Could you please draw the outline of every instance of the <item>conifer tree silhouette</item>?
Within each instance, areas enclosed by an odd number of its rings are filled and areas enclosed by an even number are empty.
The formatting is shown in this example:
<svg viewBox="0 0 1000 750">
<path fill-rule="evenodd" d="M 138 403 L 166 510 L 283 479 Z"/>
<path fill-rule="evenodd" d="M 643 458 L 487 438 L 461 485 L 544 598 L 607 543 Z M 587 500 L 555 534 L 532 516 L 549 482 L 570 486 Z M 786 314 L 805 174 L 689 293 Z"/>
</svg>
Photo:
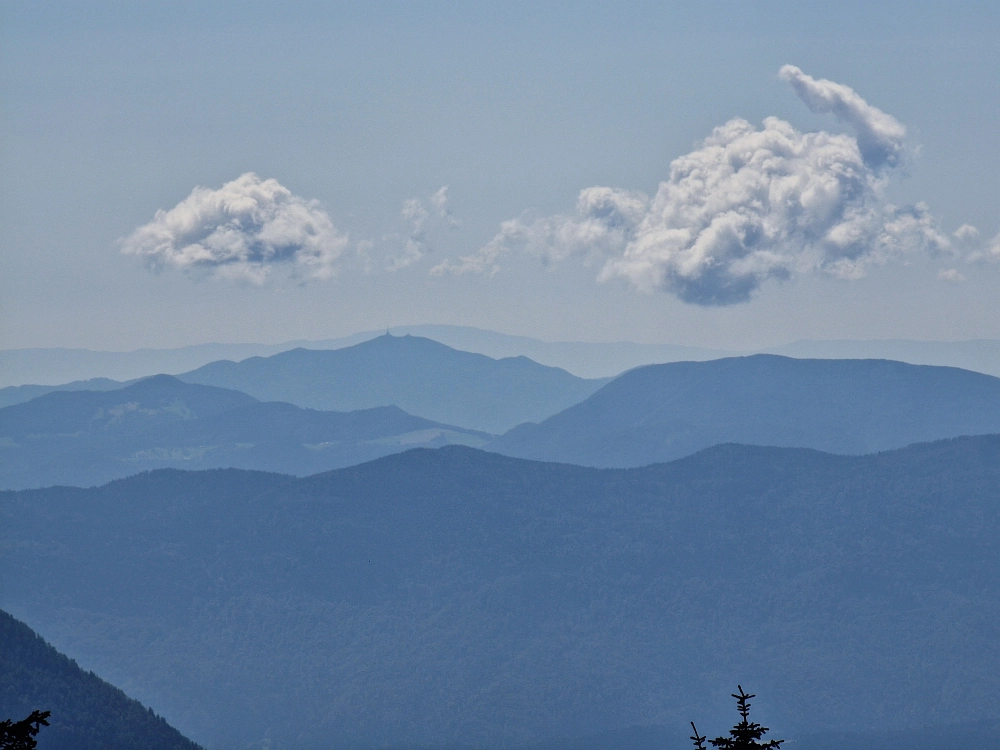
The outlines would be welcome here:
<svg viewBox="0 0 1000 750">
<path fill-rule="evenodd" d="M 0 722 L 0 750 L 34 750 L 38 742 L 34 738 L 42 726 L 49 726 L 47 719 L 51 712 L 34 710 L 27 718 L 14 723 L 10 719 Z"/>
<path fill-rule="evenodd" d="M 731 694 L 737 701 L 737 706 L 742 720 L 729 731 L 730 737 L 720 737 L 708 741 L 711 745 L 722 750 L 744 750 L 750 748 L 779 748 L 785 740 L 771 740 L 764 742 L 760 741 L 770 729 L 749 721 L 750 698 L 755 698 L 755 694 L 746 694 L 742 686 L 738 685 L 739 694 Z M 705 741 L 707 736 L 700 736 L 694 723 L 690 722 L 694 733 L 690 739 L 694 742 L 696 750 L 706 750 Z"/>
</svg>

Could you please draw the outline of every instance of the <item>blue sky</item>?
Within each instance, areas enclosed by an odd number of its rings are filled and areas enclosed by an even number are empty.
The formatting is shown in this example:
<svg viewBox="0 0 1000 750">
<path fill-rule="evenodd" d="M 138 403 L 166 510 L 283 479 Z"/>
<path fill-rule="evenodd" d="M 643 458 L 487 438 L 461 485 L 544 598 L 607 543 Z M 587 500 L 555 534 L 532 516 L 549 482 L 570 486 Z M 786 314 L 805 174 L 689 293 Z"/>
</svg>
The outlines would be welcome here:
<svg viewBox="0 0 1000 750">
<path fill-rule="evenodd" d="M 999 267 L 987 250 L 1000 229 L 1000 13 L 994 4 L 860 3 L 537 4 L 377 3 L 2 3 L 0 7 L 0 117 L 3 190 L 0 206 L 0 346 L 164 347 L 211 341 L 275 341 L 336 336 L 383 326 L 430 322 L 462 324 L 551 339 L 620 340 L 735 347 L 767 346 L 802 338 L 1000 339 Z M 601 185 L 653 198 L 676 158 L 695 153 L 714 129 L 739 116 L 759 130 L 765 117 L 781 118 L 801 134 L 819 131 L 854 137 L 851 122 L 809 108 L 777 71 L 786 64 L 845 86 L 906 128 L 905 157 L 892 169 L 868 165 L 881 186 L 877 206 L 927 204 L 927 215 L 952 248 L 914 247 L 871 261 L 846 274 L 824 261 L 778 263 L 757 274 L 747 295 L 708 297 L 685 282 L 640 282 L 602 269 L 637 238 L 631 228 L 621 247 L 509 247 L 486 273 L 430 272 L 488 247 L 504 223 L 580 228 L 574 213 L 580 191 Z M 201 186 L 215 192 L 248 172 L 276 181 L 301 209 L 329 218 L 330 279 L 286 262 L 261 281 L 203 266 L 186 267 L 127 240 Z M 979 228 L 978 246 L 963 246 L 952 234 L 965 223 Z"/>
</svg>

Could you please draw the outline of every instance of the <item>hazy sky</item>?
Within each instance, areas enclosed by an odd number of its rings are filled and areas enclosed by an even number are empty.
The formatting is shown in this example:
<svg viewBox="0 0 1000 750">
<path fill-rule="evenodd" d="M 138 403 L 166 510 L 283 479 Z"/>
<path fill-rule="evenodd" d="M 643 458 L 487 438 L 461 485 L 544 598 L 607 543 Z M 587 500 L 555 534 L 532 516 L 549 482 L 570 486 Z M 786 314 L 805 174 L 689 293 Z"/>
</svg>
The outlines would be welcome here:
<svg viewBox="0 0 1000 750">
<path fill-rule="evenodd" d="M 0 346 L 163 347 L 213 341 L 276 341 L 332 337 L 394 324 L 462 324 L 551 339 L 628 340 L 743 348 L 778 344 L 800 338 L 1000 338 L 1000 44 L 1000 11 L 995 3 L 572 3 L 181 3 L 0 2 L 0 167 L 3 178 L 0 205 Z"/>
</svg>

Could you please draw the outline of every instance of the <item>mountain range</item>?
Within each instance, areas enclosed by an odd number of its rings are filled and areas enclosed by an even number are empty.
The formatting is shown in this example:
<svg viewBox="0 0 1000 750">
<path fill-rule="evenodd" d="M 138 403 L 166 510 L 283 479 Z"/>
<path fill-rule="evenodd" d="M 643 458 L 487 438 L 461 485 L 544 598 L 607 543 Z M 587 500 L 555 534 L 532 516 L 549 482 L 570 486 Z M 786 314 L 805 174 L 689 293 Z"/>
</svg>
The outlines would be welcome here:
<svg viewBox="0 0 1000 750">
<path fill-rule="evenodd" d="M 756 351 L 663 344 L 644 344 L 629 342 L 546 341 L 465 326 L 422 324 L 397 326 L 381 331 L 366 331 L 331 339 L 289 341 L 272 344 L 244 343 L 209 343 L 171 349 L 142 349 L 118 352 L 60 348 L 0 349 L 0 405 L 6 405 L 4 388 L 28 384 L 53 386 L 78 381 L 102 378 L 126 381 L 158 374 L 180 374 L 221 359 L 239 361 L 253 356 L 264 357 L 297 348 L 327 350 L 340 349 L 378 337 L 387 331 L 397 336 L 410 335 L 429 338 L 456 349 L 481 354 L 497 359 L 526 356 L 541 364 L 563 369 L 582 378 L 612 377 L 638 366 L 679 361 L 701 361 L 763 352 L 802 358 L 890 359 L 915 364 L 950 366 L 1000 376 L 1000 340 L 936 341 L 900 340 L 801 340 Z"/>
<path fill-rule="evenodd" d="M 276 747 L 331 748 L 458 744 L 501 748 L 655 725 L 681 737 L 690 719 L 703 727 L 732 725 L 731 691 L 738 682 L 758 694 L 754 713 L 781 736 L 997 721 L 1000 684 L 1000 436 L 941 441 L 868 456 L 836 456 L 810 450 L 721 445 L 671 463 L 624 471 L 532 462 L 457 446 L 407 452 L 305 479 L 239 470 L 149 472 L 93 489 L 60 488 L 0 493 L 0 606 L 16 611 L 44 637 L 159 711 L 186 735 L 213 748 L 235 748 L 266 740 Z"/>
<path fill-rule="evenodd" d="M 275 470 L 302 475 L 350 465 L 417 446 L 435 447 L 453 443 L 481 446 L 492 436 L 411 416 L 394 405 L 350 412 L 320 412 L 283 403 L 263 403 L 239 391 L 187 383 L 162 374 L 113 391 L 53 392 L 22 404 L 0 409 L 0 487 L 13 489 L 55 484 L 94 485 L 152 468 L 177 467 L 196 469 L 230 467 Z"/>
<path fill-rule="evenodd" d="M 413 447 L 464 444 L 517 457 L 601 467 L 631 467 L 671 460 L 726 442 L 812 448 L 841 454 L 862 454 L 960 435 L 1000 433 L 1000 379 L 968 371 L 877 360 L 802 360 L 766 355 L 650 366 L 628 372 L 577 403 L 539 423 L 523 423 L 499 437 L 410 414 L 393 405 L 346 412 L 318 411 L 282 402 L 261 402 L 238 390 L 183 382 L 170 376 L 156 376 L 113 391 L 58 391 L 0 411 L 0 488 L 19 489 L 57 483 L 88 486 L 154 468 L 248 468 L 301 476 L 358 463 Z M 578 381 L 558 370 L 464 354 L 420 338 L 381 338 L 338 352 L 292 351 L 267 360 L 214 364 L 207 374 L 230 373 L 215 380 L 253 387 L 259 394 L 352 403 L 396 399 L 436 412 L 448 406 L 453 417 L 494 424 L 543 399 L 552 399 L 559 382 L 594 387 L 593 381 Z M 370 375 L 378 364 L 386 366 L 382 378 L 365 391 L 366 377 L 349 377 L 352 360 Z M 489 390 L 510 371 L 506 363 L 515 365 L 512 381 L 521 385 L 519 406 L 510 390 Z M 444 402 L 444 383 L 466 398 Z"/>
<path fill-rule="evenodd" d="M 495 434 L 502 433 L 523 422 L 540 421 L 582 400 L 604 385 L 608 380 L 584 380 L 557 368 L 543 366 L 525 357 L 497 359 L 461 351 L 422 337 L 385 335 L 350 347 L 327 351 L 296 349 L 264 358 L 254 357 L 238 362 L 218 361 L 179 376 L 183 381 L 238 390 L 262 400 L 288 402 L 305 408 L 345 411 L 391 405 L 432 420 Z"/>
<path fill-rule="evenodd" d="M 631 467 L 672 460 L 720 443 L 734 442 L 761 445 L 811 448 L 842 454 L 862 454 L 903 447 L 912 443 L 966 435 L 1000 433 L 1000 379 L 955 368 L 920 366 L 884 360 L 806 360 L 767 355 L 645 366 L 625 373 L 580 403 L 538 424 L 524 424 L 487 445 L 487 449 L 513 456 L 602 467 Z"/>
<path fill-rule="evenodd" d="M 38 746 L 42 750 L 199 750 L 198 746 L 184 737 L 161 718 L 91 672 L 85 672 L 72 660 L 58 652 L 24 624 L 5 612 L 0 611 L 0 717 L 20 721 L 36 710 L 49 712 L 48 726 L 39 727 Z"/>
<path fill-rule="evenodd" d="M 204 344 L 168 349 L 142 349 L 120 352 L 60 348 L 0 350 L 0 387 L 28 384 L 54 385 L 103 377 L 124 381 L 159 374 L 179 374 L 218 360 L 240 361 L 250 357 L 265 357 L 298 348 L 321 350 L 341 349 L 390 333 L 398 337 L 406 335 L 429 338 L 459 350 L 486 355 L 495 359 L 526 356 L 542 364 L 567 370 L 581 377 L 592 378 L 610 377 L 632 367 L 655 362 L 713 358 L 737 353 L 687 346 L 638 344 L 631 342 L 550 342 L 524 336 L 517 336 L 465 326 L 424 324 L 396 326 L 378 331 L 365 331 L 338 338 L 290 341 L 274 344 Z"/>
<path fill-rule="evenodd" d="M 89 380 L 74 381 L 58 385 L 42 385 L 30 384 L 0 388 L 0 408 L 27 402 L 31 400 L 55 391 L 103 391 L 120 389 L 127 384 L 106 378 L 94 378 Z"/>
</svg>

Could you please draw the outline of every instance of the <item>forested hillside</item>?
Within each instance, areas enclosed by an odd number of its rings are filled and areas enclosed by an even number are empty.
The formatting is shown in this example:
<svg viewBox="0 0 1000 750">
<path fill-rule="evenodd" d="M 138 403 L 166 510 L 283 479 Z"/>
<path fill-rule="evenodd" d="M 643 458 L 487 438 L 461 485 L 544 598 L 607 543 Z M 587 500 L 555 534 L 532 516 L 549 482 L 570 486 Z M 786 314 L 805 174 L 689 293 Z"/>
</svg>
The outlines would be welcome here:
<svg viewBox="0 0 1000 750">
<path fill-rule="evenodd" d="M 163 719 L 93 673 L 82 671 L 73 660 L 61 654 L 24 624 L 5 612 L 0 611 L 0 718 L 23 719 L 36 709 L 50 711 L 49 726 L 42 728 L 37 738 L 39 750 L 198 750 L 198 746 L 185 738 Z"/>
<path fill-rule="evenodd" d="M 524 424 L 493 442 L 487 449 L 518 457 L 602 467 L 628 467 L 675 459 L 725 442 L 808 448 L 846 454 L 860 454 L 903 447 L 912 443 L 960 436 L 1000 432 L 1000 378 L 954 368 L 920 366 L 884 360 L 801 360 L 767 354 L 700 362 L 680 362 L 642 367 L 621 375 L 586 400 L 538 424 Z"/>
<path fill-rule="evenodd" d="M 858 731 L 1000 719 L 995 698 L 1000 685 L 1000 436 L 944 441 L 861 458 L 808 451 L 723 445 L 673 463 L 632 470 L 601 470 L 524 461 L 457 447 L 405 453 L 303 480 L 238 471 L 148 473 L 91 490 L 65 488 L 0 494 L 0 565 L 6 574 L 1 603 L 21 611 L 32 626 L 141 700 L 152 703 L 189 736 L 212 747 L 235 748 L 267 738 L 304 748 L 409 743 L 503 746 L 652 725 L 684 731 L 689 720 L 728 727 L 735 680 L 759 693 L 761 716 L 790 736 L 825 730 Z"/>
<path fill-rule="evenodd" d="M 391 406 L 347 412 L 322 412 L 277 402 L 262 403 L 243 393 L 227 389 L 186 383 L 162 374 L 113 391 L 53 392 L 27 402 L 0 409 L 0 488 L 15 489 L 63 484 L 84 486 L 102 483 L 150 469 L 177 467 L 189 469 L 243 468 L 305 475 L 357 463 L 418 446 L 435 447 L 455 443 L 482 446 L 491 436 L 417 417 Z"/>
</svg>

